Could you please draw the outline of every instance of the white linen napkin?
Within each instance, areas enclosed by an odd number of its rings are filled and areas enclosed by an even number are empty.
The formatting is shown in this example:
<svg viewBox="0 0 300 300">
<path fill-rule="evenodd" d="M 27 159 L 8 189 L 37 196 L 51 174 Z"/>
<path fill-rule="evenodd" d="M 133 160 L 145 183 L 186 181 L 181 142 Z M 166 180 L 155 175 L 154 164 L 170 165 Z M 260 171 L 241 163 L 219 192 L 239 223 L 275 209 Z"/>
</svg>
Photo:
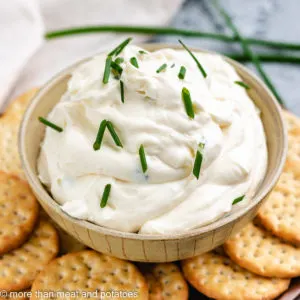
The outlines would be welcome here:
<svg viewBox="0 0 300 300">
<path fill-rule="evenodd" d="M 127 25 L 154 25 L 159 26 L 166 25 L 171 19 L 180 7 L 184 0 L 90 0 L 11 0 L 9 1 L 0 1 L 0 108 L 4 106 L 4 102 L 32 87 L 39 86 L 45 82 L 62 69 L 78 60 L 114 46 L 128 36 L 123 34 L 104 33 L 88 35 L 81 35 L 47 41 L 43 38 L 45 32 L 74 26 L 120 24 Z M 139 36 L 135 38 L 136 42 L 146 40 L 146 36 Z"/>
</svg>

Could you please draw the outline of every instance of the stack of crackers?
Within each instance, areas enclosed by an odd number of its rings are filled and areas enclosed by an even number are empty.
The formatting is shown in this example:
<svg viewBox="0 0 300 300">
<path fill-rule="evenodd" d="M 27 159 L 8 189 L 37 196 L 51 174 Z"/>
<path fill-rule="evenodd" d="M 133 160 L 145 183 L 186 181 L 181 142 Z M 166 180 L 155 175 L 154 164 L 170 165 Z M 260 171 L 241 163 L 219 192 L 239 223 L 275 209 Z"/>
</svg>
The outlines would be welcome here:
<svg viewBox="0 0 300 300">
<path fill-rule="evenodd" d="M 35 93 L 36 89 L 28 92 L 12 102 L 4 115 L 0 117 L 0 299 L 139 299 L 165 299 L 184 300 L 189 298 L 189 284 L 200 293 L 194 295 L 193 299 L 203 299 L 203 294 L 214 299 L 274 299 L 288 289 L 291 279 L 300 275 L 300 120 L 289 113 L 285 113 L 289 135 L 289 147 L 288 156 L 284 171 L 276 187 L 267 201 L 260 210 L 255 220 L 226 242 L 224 246 L 211 252 L 178 263 L 138 264 L 118 259 L 87 249 L 56 226 L 40 208 L 26 181 L 20 164 L 17 143 L 18 129 L 27 104 Z"/>
</svg>

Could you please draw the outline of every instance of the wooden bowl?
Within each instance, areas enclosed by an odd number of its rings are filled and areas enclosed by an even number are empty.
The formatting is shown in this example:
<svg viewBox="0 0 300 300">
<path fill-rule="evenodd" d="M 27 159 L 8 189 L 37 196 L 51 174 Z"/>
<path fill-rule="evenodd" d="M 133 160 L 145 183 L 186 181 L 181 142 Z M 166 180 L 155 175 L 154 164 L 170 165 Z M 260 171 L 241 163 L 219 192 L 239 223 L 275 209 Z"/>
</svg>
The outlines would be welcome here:
<svg viewBox="0 0 300 300">
<path fill-rule="evenodd" d="M 62 94 L 66 91 L 67 83 L 73 70 L 79 63 L 66 69 L 51 80 L 44 86 L 32 101 L 26 112 L 20 129 L 19 144 L 22 162 L 28 182 L 43 208 L 55 222 L 67 232 L 87 246 L 103 253 L 124 259 L 145 262 L 165 262 L 185 259 L 208 251 L 224 243 L 226 239 L 239 230 L 247 223 L 253 219 L 259 207 L 268 196 L 280 176 L 285 161 L 287 149 L 287 136 L 279 105 L 274 97 L 262 82 L 256 76 L 243 66 L 229 58 L 225 58 L 236 70 L 246 83 L 252 86 L 248 93 L 262 112 L 262 118 L 267 138 L 269 159 L 267 173 L 264 180 L 253 199 L 248 205 L 232 212 L 209 225 L 185 233 L 157 236 L 122 232 L 99 226 L 90 222 L 73 218 L 62 211 L 60 207 L 49 194 L 40 181 L 37 174 L 37 160 L 40 148 L 40 144 L 44 135 L 45 126 L 38 121 L 38 116 L 46 116 L 60 99 Z M 143 47 L 150 51 L 162 48 L 179 48 L 173 45 L 151 44 L 144 44 Z M 192 49 L 195 51 L 206 52 L 199 49 Z"/>
</svg>

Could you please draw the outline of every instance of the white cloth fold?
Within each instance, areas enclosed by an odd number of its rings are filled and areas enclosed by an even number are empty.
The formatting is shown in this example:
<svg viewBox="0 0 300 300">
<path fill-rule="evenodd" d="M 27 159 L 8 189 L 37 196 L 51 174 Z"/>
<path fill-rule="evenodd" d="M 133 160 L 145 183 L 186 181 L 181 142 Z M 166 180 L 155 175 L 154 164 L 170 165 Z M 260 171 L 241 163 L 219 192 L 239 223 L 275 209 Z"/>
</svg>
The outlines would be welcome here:
<svg viewBox="0 0 300 300">
<path fill-rule="evenodd" d="M 0 2 L 0 38 L 1 42 L 0 51 L 0 107 L 2 107 L 5 101 L 19 94 L 32 87 L 41 85 L 62 69 L 78 60 L 106 49 L 118 43 L 129 35 L 106 33 L 61 38 L 49 41 L 44 40 L 44 32 L 51 30 L 55 30 L 75 26 L 119 24 L 134 25 L 153 25 L 160 26 L 168 23 L 180 7 L 184 0 L 151 0 L 151 4 L 149 0 L 111 0 L 107 1 L 99 0 L 13 0 Z M 148 37 L 142 36 L 137 36 L 135 42 L 143 41 Z"/>
</svg>

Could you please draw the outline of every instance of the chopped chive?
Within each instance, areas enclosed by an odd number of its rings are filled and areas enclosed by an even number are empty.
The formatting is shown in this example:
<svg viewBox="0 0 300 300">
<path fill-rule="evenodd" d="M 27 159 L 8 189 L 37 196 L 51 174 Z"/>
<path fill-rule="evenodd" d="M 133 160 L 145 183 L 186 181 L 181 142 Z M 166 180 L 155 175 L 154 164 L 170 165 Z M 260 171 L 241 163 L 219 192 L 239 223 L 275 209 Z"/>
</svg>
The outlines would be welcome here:
<svg viewBox="0 0 300 300">
<path fill-rule="evenodd" d="M 62 132 L 63 130 L 62 128 L 49 121 L 42 117 L 39 117 L 38 120 L 45 125 L 59 132 Z"/>
<path fill-rule="evenodd" d="M 120 57 L 119 57 L 115 59 L 115 63 L 118 64 L 120 64 L 124 62 L 124 58 Z"/>
<path fill-rule="evenodd" d="M 205 143 L 200 142 L 198 145 L 201 151 L 202 150 L 205 148 Z"/>
<path fill-rule="evenodd" d="M 234 205 L 240 202 L 244 199 L 245 195 L 241 196 L 233 200 L 232 205 Z"/>
<path fill-rule="evenodd" d="M 167 68 L 167 64 L 165 63 L 159 67 L 156 71 L 156 73 L 159 73 L 163 71 Z"/>
<path fill-rule="evenodd" d="M 194 118 L 194 114 L 193 105 L 191 99 L 190 93 L 188 89 L 184 87 L 183 86 L 182 93 L 182 99 L 184 103 L 185 109 L 188 116 L 193 119 Z"/>
<path fill-rule="evenodd" d="M 202 163 L 203 157 L 202 153 L 198 150 L 197 151 L 196 156 L 193 169 L 193 173 L 196 178 L 199 179 L 200 172 Z"/>
<path fill-rule="evenodd" d="M 107 84 L 109 79 L 110 73 L 110 69 L 112 60 L 111 56 L 108 56 L 106 59 L 105 68 L 103 78 L 103 83 L 106 84 Z"/>
<path fill-rule="evenodd" d="M 120 76 L 122 74 L 123 70 L 123 68 L 118 64 L 114 61 L 111 62 L 111 67 L 116 74 L 114 75 L 118 75 Z"/>
<path fill-rule="evenodd" d="M 106 125 L 116 145 L 122 148 L 123 148 L 123 146 L 114 128 L 113 124 L 109 121 L 107 121 L 107 125 Z"/>
<path fill-rule="evenodd" d="M 111 188 L 111 184 L 107 184 L 104 189 L 104 190 L 101 201 L 100 206 L 102 208 L 104 208 L 106 206 L 110 192 Z"/>
<path fill-rule="evenodd" d="M 133 38 L 128 38 L 119 45 L 108 54 L 108 56 L 114 56 L 114 55 L 116 56 L 121 53 L 121 52 L 127 45 L 132 39 Z"/>
<path fill-rule="evenodd" d="M 147 163 L 145 152 L 143 145 L 141 145 L 139 149 L 139 152 L 140 160 L 143 172 L 144 173 L 146 172 L 148 168 Z"/>
<path fill-rule="evenodd" d="M 120 80 L 120 86 L 121 100 L 123 104 L 124 102 L 124 84 L 122 80 Z"/>
<path fill-rule="evenodd" d="M 179 79 L 184 79 L 186 72 L 186 68 L 183 66 L 181 66 L 180 70 L 178 75 Z"/>
<path fill-rule="evenodd" d="M 242 87 L 248 90 L 250 89 L 250 86 L 245 83 L 241 81 L 235 81 L 234 83 L 241 86 Z"/>
<path fill-rule="evenodd" d="M 147 54 L 148 53 L 142 50 L 139 50 L 138 52 L 143 55 L 143 54 Z"/>
<path fill-rule="evenodd" d="M 181 40 L 178 40 L 179 42 L 191 56 L 196 63 L 204 78 L 205 78 L 207 77 L 207 73 L 205 71 L 203 67 L 196 57 L 195 56 L 188 48 Z"/>
<path fill-rule="evenodd" d="M 175 64 L 176 63 L 173 63 L 170 68 L 174 68 Z"/>
<path fill-rule="evenodd" d="M 139 68 L 138 62 L 136 58 L 137 57 L 131 57 L 130 60 L 131 64 L 137 68 Z"/>
<path fill-rule="evenodd" d="M 96 138 L 96 139 L 93 145 L 94 150 L 96 151 L 100 149 L 104 134 L 107 123 L 106 119 L 105 121 L 104 119 L 100 124 Z"/>
</svg>

